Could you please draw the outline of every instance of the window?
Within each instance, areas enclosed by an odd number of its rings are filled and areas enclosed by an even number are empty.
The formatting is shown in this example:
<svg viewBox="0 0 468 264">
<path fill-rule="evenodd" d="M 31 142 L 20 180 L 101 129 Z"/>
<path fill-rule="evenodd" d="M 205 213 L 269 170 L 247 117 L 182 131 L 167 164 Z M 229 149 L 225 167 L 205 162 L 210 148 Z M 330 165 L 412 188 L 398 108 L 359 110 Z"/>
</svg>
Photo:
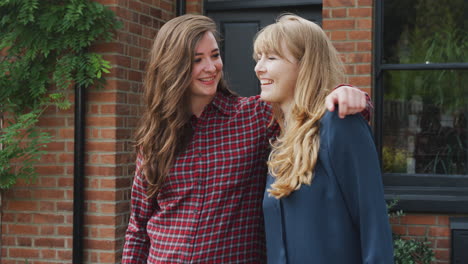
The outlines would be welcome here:
<svg viewBox="0 0 468 264">
<path fill-rule="evenodd" d="M 399 198 L 404 209 L 414 211 L 451 212 L 468 212 L 468 0 L 376 0 L 375 5 L 375 61 L 374 66 L 376 112 L 375 119 L 376 142 L 380 152 L 387 198 Z"/>
</svg>

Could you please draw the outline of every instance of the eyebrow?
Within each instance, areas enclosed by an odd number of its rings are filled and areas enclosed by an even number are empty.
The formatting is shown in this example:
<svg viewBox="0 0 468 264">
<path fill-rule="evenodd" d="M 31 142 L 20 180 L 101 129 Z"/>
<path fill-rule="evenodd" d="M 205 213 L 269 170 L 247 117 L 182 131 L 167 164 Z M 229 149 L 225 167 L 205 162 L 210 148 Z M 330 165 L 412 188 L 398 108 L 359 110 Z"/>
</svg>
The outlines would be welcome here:
<svg viewBox="0 0 468 264">
<path fill-rule="evenodd" d="M 215 50 L 214 48 L 211 52 L 211 53 L 219 51 L 219 50 L 217 47 Z M 202 55 L 204 54 L 202 53 L 195 53 L 195 56 Z"/>
</svg>

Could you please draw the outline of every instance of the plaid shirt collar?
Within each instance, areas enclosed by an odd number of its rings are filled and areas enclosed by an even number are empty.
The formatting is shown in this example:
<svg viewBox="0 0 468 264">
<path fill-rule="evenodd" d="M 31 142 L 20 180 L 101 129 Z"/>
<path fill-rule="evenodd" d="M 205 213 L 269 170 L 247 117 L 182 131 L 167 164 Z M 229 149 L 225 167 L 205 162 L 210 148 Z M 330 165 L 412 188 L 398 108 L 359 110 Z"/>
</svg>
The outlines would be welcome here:
<svg viewBox="0 0 468 264">
<path fill-rule="evenodd" d="M 225 94 L 221 92 L 217 92 L 213 100 L 210 104 L 214 106 L 217 109 L 223 114 L 227 116 L 232 116 L 236 113 L 235 110 L 235 104 L 232 102 L 236 99 L 236 95 L 231 95 Z"/>
</svg>

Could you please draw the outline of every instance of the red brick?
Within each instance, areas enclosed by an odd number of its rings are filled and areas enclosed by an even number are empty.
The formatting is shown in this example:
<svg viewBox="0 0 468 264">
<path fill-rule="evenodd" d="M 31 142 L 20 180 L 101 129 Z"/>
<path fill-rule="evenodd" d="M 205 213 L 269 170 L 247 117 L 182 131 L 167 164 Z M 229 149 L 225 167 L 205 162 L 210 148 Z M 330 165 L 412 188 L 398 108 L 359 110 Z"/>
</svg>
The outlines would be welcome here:
<svg viewBox="0 0 468 264">
<path fill-rule="evenodd" d="M 59 259 L 62 260 L 71 260 L 72 258 L 72 251 L 71 249 L 69 250 L 57 250 L 57 254 Z"/>
<path fill-rule="evenodd" d="M 106 240 L 88 239 L 83 239 L 85 240 L 85 244 L 87 245 L 89 249 L 98 250 L 115 250 L 115 245 L 113 242 L 113 241 Z"/>
<path fill-rule="evenodd" d="M 32 221 L 32 215 L 29 213 L 17 213 L 16 217 L 16 221 L 20 223 L 31 223 Z"/>
<path fill-rule="evenodd" d="M 63 167 L 59 166 L 49 165 L 36 165 L 35 168 L 37 173 L 41 174 L 42 175 L 61 175 L 65 172 L 64 171 Z"/>
<path fill-rule="evenodd" d="M 337 51 L 342 53 L 345 52 L 350 52 L 355 51 L 355 44 L 352 42 L 334 42 L 333 44 Z"/>
<path fill-rule="evenodd" d="M 55 259 L 56 255 L 56 250 L 50 249 L 42 249 L 40 250 L 41 258 L 44 259 Z"/>
<path fill-rule="evenodd" d="M 372 15 L 372 8 L 349 8 L 348 11 L 348 17 L 360 17 L 358 18 L 367 17 L 371 17 Z"/>
<path fill-rule="evenodd" d="M 339 8 L 341 9 L 332 9 L 331 12 L 331 18 L 342 18 L 347 17 L 347 9 L 343 8 Z"/>
<path fill-rule="evenodd" d="M 34 217 L 34 223 L 43 224 L 61 224 L 65 223 L 64 218 L 65 217 L 61 215 L 47 214 L 35 214 Z"/>
<path fill-rule="evenodd" d="M 367 29 L 371 30 L 372 28 L 372 20 L 370 19 L 357 19 L 356 22 L 356 28 L 359 29 Z"/>
<path fill-rule="evenodd" d="M 427 228 L 426 227 L 418 226 L 409 226 L 407 227 L 408 231 L 408 235 L 415 236 L 425 236 L 427 232 Z"/>
<path fill-rule="evenodd" d="M 372 50 L 372 42 L 357 42 L 357 51 L 366 51 L 371 52 Z"/>
<path fill-rule="evenodd" d="M 61 127 L 65 126 L 65 123 L 63 118 L 55 117 L 41 117 L 38 123 L 38 126 L 57 127 Z"/>
<path fill-rule="evenodd" d="M 65 149 L 65 145 L 64 142 L 55 142 L 57 141 L 48 143 L 44 149 L 45 150 L 50 152 L 53 151 L 63 151 Z"/>
<path fill-rule="evenodd" d="M 350 40 L 371 40 L 371 38 L 372 36 L 370 31 L 352 31 L 348 33 L 348 35 Z"/>
<path fill-rule="evenodd" d="M 356 65 L 356 74 L 371 74 L 371 66 L 370 64 L 367 64 L 363 65 Z"/>
<path fill-rule="evenodd" d="M 358 6 L 371 6 L 373 5 L 373 1 L 375 0 L 358 0 Z"/>
<path fill-rule="evenodd" d="M 430 215 L 406 215 L 401 217 L 401 223 L 403 224 L 407 224 L 426 225 L 435 225 L 436 223 L 436 216 Z"/>
<path fill-rule="evenodd" d="M 40 234 L 42 235 L 51 236 L 49 235 L 54 235 L 55 233 L 55 227 L 53 225 L 49 226 L 42 225 L 40 228 Z"/>
<path fill-rule="evenodd" d="M 346 54 L 346 63 L 370 63 L 372 58 L 371 53 L 349 53 L 351 54 Z"/>
<path fill-rule="evenodd" d="M 449 237 L 450 235 L 450 229 L 447 227 L 437 227 L 432 226 L 429 230 L 429 236 L 436 237 Z"/>
<path fill-rule="evenodd" d="M 28 258 L 38 258 L 39 256 L 39 250 L 35 249 L 25 248 L 9 248 L 8 251 L 8 256 L 12 258 L 19 258 L 23 259 Z"/>
<path fill-rule="evenodd" d="M 437 216 L 437 224 L 440 225 L 449 226 L 450 220 L 449 221 L 449 216 L 443 215 L 439 215 L 441 216 Z"/>
<path fill-rule="evenodd" d="M 326 7 L 350 7 L 355 5 L 356 1 L 357 0 L 323 0 L 323 6 Z"/>
<path fill-rule="evenodd" d="M 326 30 L 332 30 L 341 29 L 339 30 L 348 29 L 354 29 L 355 27 L 355 21 L 353 20 L 337 20 L 332 19 L 328 20 L 324 20 L 323 23 L 323 29 Z"/>
<path fill-rule="evenodd" d="M 47 211 L 56 211 L 55 207 L 55 203 L 57 202 L 53 201 L 55 202 L 47 201 L 41 201 L 39 205 L 40 208 L 38 209 L 42 212 Z"/>
<path fill-rule="evenodd" d="M 73 234 L 73 227 L 69 226 L 58 226 L 57 229 L 57 234 L 61 236 L 69 236 Z"/>
<path fill-rule="evenodd" d="M 38 232 L 38 227 L 34 225 L 22 225 L 16 224 L 14 225 L 7 225 L 7 230 L 6 234 L 28 235 L 36 235 L 40 232 Z"/>
<path fill-rule="evenodd" d="M 38 209 L 38 202 L 34 201 L 7 201 L 4 210 L 7 211 L 33 211 Z"/>
<path fill-rule="evenodd" d="M 440 249 L 450 249 L 451 247 L 451 243 L 450 239 L 436 239 L 434 247 Z"/>
<path fill-rule="evenodd" d="M 392 225 L 392 230 L 397 234 L 402 235 L 406 235 L 407 233 L 407 227 L 405 226 L 394 225 L 393 227 Z"/>
<path fill-rule="evenodd" d="M 355 74 L 355 66 L 353 65 L 345 65 L 345 73 L 349 75 L 351 75 Z"/>
<path fill-rule="evenodd" d="M 331 34 L 330 38 L 332 41 L 343 40 L 347 40 L 347 33 L 349 32 L 343 31 L 334 31 L 330 32 L 326 32 Z"/>
<path fill-rule="evenodd" d="M 450 250 L 443 250 L 435 249 L 434 251 L 436 259 L 439 260 L 448 261 L 450 258 Z"/>
<path fill-rule="evenodd" d="M 349 76 L 349 82 L 356 86 L 363 87 L 370 86 L 371 84 L 371 77 L 369 76 Z"/>
<path fill-rule="evenodd" d="M 116 142 L 92 142 L 88 141 L 87 143 L 86 141 L 85 147 L 87 151 L 97 151 L 114 152 L 119 150 L 117 148 L 118 146 Z"/>
<path fill-rule="evenodd" d="M 65 244 L 65 242 L 63 239 L 59 238 L 36 238 L 38 239 L 34 239 L 35 248 L 36 247 L 42 247 L 55 248 L 60 247 L 58 248 L 63 248 Z"/>
<path fill-rule="evenodd" d="M 22 247 L 31 247 L 32 245 L 32 239 L 29 237 L 17 237 L 17 246 Z"/>
<path fill-rule="evenodd" d="M 52 189 L 48 189 L 46 190 L 37 190 L 33 191 L 33 197 L 36 199 L 63 199 L 65 196 L 64 190 Z"/>
</svg>

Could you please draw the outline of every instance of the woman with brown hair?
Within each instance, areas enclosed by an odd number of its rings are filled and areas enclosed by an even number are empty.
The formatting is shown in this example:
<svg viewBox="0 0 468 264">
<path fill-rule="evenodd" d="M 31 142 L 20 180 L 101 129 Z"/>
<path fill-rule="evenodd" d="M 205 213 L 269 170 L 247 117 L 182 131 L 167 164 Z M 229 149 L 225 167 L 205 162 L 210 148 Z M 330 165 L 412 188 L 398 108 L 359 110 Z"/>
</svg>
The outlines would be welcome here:
<svg viewBox="0 0 468 264">
<path fill-rule="evenodd" d="M 122 263 L 263 263 L 265 259 L 264 235 L 261 204 L 267 170 L 266 163 L 269 151 L 269 141 L 277 133 L 277 125 L 271 123 L 271 107 L 257 97 L 244 98 L 236 96 L 224 85 L 220 52 L 217 44 L 215 23 L 205 16 L 185 15 L 171 20 L 162 27 L 156 37 L 151 52 L 144 87 L 144 95 L 147 107 L 136 135 L 136 145 L 138 153 L 136 171 L 131 194 L 131 214 L 126 236 Z M 344 99 L 345 103 L 355 102 L 356 107 L 350 107 L 348 112 L 362 111 L 365 99 L 356 88 L 339 88 L 331 102 L 345 94 Z"/>
</svg>

